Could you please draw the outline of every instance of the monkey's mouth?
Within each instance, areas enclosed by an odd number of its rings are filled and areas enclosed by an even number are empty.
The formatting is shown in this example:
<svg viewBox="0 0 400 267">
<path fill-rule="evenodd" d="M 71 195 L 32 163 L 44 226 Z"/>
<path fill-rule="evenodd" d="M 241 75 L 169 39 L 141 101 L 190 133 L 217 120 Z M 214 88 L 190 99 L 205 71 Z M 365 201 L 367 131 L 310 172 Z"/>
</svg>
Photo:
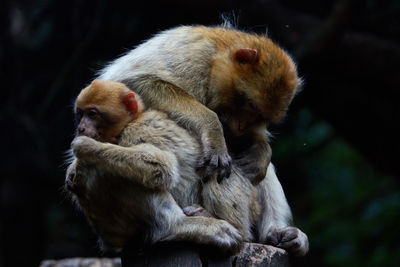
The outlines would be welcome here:
<svg viewBox="0 0 400 267">
<path fill-rule="evenodd" d="M 236 118 L 230 118 L 228 124 L 231 131 L 235 136 L 241 136 L 247 133 L 252 126 L 257 124 L 260 123 L 264 122 L 264 119 L 259 115 L 255 114 L 252 114 L 248 115 Z"/>
</svg>

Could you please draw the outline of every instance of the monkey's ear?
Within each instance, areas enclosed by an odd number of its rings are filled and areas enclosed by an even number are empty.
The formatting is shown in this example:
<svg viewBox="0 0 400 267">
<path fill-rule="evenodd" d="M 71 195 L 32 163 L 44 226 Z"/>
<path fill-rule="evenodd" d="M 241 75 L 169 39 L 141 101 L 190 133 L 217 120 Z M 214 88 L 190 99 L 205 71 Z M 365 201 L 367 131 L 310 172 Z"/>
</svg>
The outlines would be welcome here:
<svg viewBox="0 0 400 267">
<path fill-rule="evenodd" d="M 239 63 L 246 64 L 251 64 L 255 63 L 258 59 L 258 53 L 256 49 L 246 48 L 240 48 L 242 49 L 238 49 L 235 53 L 235 61 L 236 59 Z"/>
<path fill-rule="evenodd" d="M 129 112 L 133 115 L 137 113 L 138 109 L 138 105 L 137 101 L 133 92 L 129 92 L 123 96 L 123 103 Z"/>
</svg>

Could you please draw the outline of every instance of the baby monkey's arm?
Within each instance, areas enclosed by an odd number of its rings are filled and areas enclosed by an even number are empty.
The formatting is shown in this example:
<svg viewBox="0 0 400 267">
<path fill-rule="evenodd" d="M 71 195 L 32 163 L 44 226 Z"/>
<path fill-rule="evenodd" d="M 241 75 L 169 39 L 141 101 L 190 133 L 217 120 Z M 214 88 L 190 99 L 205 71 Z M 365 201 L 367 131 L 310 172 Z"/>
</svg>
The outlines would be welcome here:
<svg viewBox="0 0 400 267">
<path fill-rule="evenodd" d="M 129 147 L 124 147 L 108 143 L 103 143 L 85 136 L 80 136 L 75 138 L 72 144 L 72 148 L 75 155 L 78 159 L 89 163 L 93 163 L 105 170 L 115 174 L 132 180 L 149 188 L 158 189 L 168 189 L 171 183 L 174 176 L 175 177 L 177 165 L 176 158 L 172 153 L 162 150 L 150 144 L 140 144 Z"/>
</svg>

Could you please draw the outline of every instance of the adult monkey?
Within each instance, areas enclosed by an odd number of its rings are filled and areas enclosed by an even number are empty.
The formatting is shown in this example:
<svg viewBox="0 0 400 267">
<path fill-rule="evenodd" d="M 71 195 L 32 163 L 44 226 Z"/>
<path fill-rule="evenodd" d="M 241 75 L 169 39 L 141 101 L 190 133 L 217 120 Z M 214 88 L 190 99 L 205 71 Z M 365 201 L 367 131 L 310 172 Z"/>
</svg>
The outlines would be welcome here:
<svg viewBox="0 0 400 267">
<path fill-rule="evenodd" d="M 258 230 L 260 242 L 265 242 L 276 245 L 284 243 L 302 247 L 300 254 L 305 254 L 308 249 L 308 241 L 306 235 L 296 228 L 290 227 L 292 216 L 281 186 L 275 174 L 273 166 L 269 165 L 271 152 L 265 133 L 267 123 L 277 123 L 285 114 L 290 103 L 301 83 L 298 77 L 295 65 L 290 57 L 267 37 L 250 34 L 223 27 L 196 27 L 184 26 L 162 32 L 110 64 L 101 73 L 98 79 L 118 81 L 127 85 L 141 96 L 146 106 L 166 112 L 171 118 L 198 136 L 203 147 L 203 158 L 200 165 L 205 167 L 204 181 L 216 176 L 218 181 L 230 175 L 231 159 L 226 146 L 224 135 L 235 164 L 258 189 L 264 208 Z M 207 210 L 230 193 L 213 180 L 204 187 L 209 193 L 204 202 L 209 201 Z M 221 218 L 232 215 L 215 212 Z"/>
</svg>

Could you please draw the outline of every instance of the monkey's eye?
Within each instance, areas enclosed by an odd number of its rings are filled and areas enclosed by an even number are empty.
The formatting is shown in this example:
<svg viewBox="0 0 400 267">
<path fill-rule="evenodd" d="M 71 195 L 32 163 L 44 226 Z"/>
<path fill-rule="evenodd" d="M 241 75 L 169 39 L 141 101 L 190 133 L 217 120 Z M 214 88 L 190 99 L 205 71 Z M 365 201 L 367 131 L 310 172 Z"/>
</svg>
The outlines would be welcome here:
<svg viewBox="0 0 400 267">
<path fill-rule="evenodd" d="M 88 110 L 87 115 L 90 116 L 88 117 L 92 119 L 96 118 L 96 117 L 98 113 L 96 109 L 92 108 Z"/>
</svg>

